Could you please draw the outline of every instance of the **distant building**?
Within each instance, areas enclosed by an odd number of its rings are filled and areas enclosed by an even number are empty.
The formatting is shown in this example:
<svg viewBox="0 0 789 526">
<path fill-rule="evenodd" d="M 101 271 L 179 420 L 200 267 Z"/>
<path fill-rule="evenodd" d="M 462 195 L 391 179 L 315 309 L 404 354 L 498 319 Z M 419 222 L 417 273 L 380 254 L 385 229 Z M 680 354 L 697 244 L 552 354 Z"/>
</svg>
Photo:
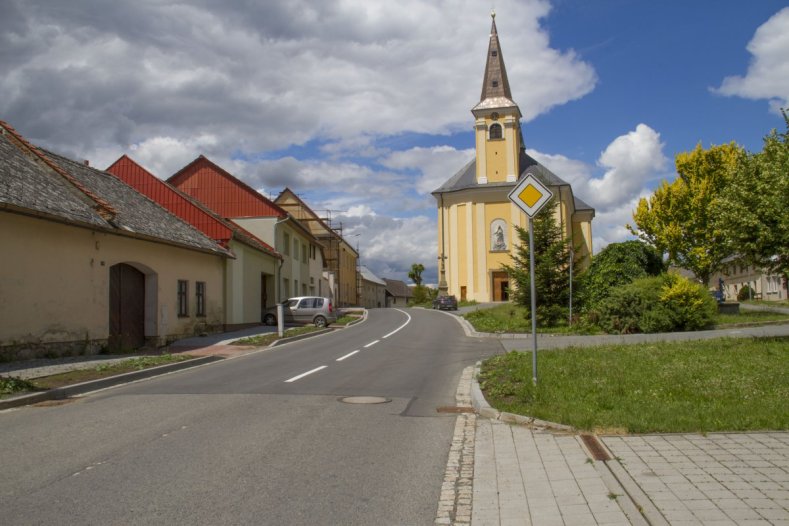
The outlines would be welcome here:
<svg viewBox="0 0 789 526">
<path fill-rule="evenodd" d="M 439 292 L 455 295 L 459 300 L 474 300 L 483 302 L 508 300 L 508 291 L 511 284 L 504 266 L 512 263 L 511 257 L 519 243 L 516 227 L 528 228 L 527 216 L 508 200 L 508 194 L 527 173 L 531 173 L 551 190 L 559 204 L 556 211 L 558 224 L 576 248 L 575 257 L 583 265 L 588 264 L 592 251 L 592 220 L 596 211 L 574 195 L 571 186 L 526 153 L 520 123 L 521 113 L 517 104 L 513 101 L 497 32 L 494 15 L 491 31 L 480 101 L 471 111 L 475 119 L 476 157 L 432 193 L 438 204 Z"/>
<path fill-rule="evenodd" d="M 733 256 L 724 260 L 724 266 L 722 270 L 713 274 L 710 279 L 710 286 L 718 290 L 721 284 L 723 285 L 725 300 L 736 301 L 739 293 L 745 286 L 749 287 L 753 294 L 752 299 L 758 299 L 768 301 L 782 301 L 787 299 L 787 283 L 780 274 L 772 274 L 747 264 L 741 257 Z"/>
<path fill-rule="evenodd" d="M 374 274 L 366 266 L 360 266 L 360 272 L 361 306 L 367 308 L 381 308 L 386 307 L 386 282 Z"/>
<path fill-rule="evenodd" d="M 386 297 L 386 307 L 403 307 L 407 306 L 408 302 L 413 295 L 411 290 L 404 281 L 383 278 L 386 285 L 385 291 Z"/>
<path fill-rule="evenodd" d="M 308 205 L 289 188 L 285 188 L 274 202 L 293 216 L 305 226 L 322 244 L 325 248 L 325 270 L 333 274 L 336 287 L 335 301 L 339 307 L 344 307 L 358 304 L 357 291 L 357 267 L 358 255 L 355 249 L 342 236 L 341 229 L 336 229 L 327 223 L 327 219 L 319 217 Z"/>
</svg>

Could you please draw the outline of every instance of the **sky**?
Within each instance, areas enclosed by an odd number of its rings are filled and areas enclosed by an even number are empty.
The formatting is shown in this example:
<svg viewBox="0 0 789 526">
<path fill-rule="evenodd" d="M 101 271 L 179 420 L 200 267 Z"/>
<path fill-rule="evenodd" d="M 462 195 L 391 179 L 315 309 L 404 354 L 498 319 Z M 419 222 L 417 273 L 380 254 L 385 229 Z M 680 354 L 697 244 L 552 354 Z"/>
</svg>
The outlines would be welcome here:
<svg viewBox="0 0 789 526">
<path fill-rule="evenodd" d="M 479 102 L 493 10 L 514 100 L 524 114 L 521 123 L 527 152 L 573 186 L 574 193 L 596 209 L 593 230 L 594 251 L 632 237 L 625 228 L 640 197 L 648 196 L 661 181 L 676 178 L 673 160 L 677 153 L 734 141 L 755 153 L 770 129 L 785 127 L 779 108 L 789 107 L 789 8 L 786 1 L 578 0 L 382 0 L 198 1 L 0 0 L 0 117 L 34 143 L 103 169 L 125 153 L 164 180 L 202 153 L 270 198 L 288 186 L 359 248 L 362 263 L 380 277 L 406 280 L 412 263 L 423 263 L 425 283 L 437 283 L 437 207 L 431 193 L 475 155 L 471 109 Z"/>
</svg>

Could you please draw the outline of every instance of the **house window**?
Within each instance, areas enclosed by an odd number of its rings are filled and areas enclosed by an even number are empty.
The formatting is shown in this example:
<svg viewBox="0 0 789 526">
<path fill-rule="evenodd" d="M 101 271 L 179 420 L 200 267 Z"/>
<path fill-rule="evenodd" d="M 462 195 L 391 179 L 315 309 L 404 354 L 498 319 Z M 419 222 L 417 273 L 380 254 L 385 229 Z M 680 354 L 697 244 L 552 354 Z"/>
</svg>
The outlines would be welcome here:
<svg viewBox="0 0 789 526">
<path fill-rule="evenodd" d="M 290 255 L 290 236 L 288 233 L 284 233 L 284 241 L 283 245 L 284 249 L 284 254 L 286 255 Z"/>
<path fill-rule="evenodd" d="M 298 296 L 299 294 L 299 284 L 298 280 L 294 280 L 294 285 L 293 294 L 294 296 Z"/>
<path fill-rule="evenodd" d="M 308 264 L 307 248 L 305 244 L 302 244 L 302 262 L 306 264 L 307 262 Z"/>
<path fill-rule="evenodd" d="M 495 123 L 490 126 L 489 131 L 489 137 L 491 140 L 496 139 L 502 139 L 502 128 L 500 124 L 496 123 Z"/>
<path fill-rule="evenodd" d="M 188 317 L 188 280 L 178 280 L 177 296 L 178 314 L 179 317 Z"/>
<path fill-rule="evenodd" d="M 199 317 L 206 317 L 205 300 L 206 282 L 197 281 L 196 284 L 196 315 Z"/>
<path fill-rule="evenodd" d="M 293 256 L 294 260 L 298 260 L 299 258 L 299 242 L 296 238 L 293 241 Z"/>
</svg>

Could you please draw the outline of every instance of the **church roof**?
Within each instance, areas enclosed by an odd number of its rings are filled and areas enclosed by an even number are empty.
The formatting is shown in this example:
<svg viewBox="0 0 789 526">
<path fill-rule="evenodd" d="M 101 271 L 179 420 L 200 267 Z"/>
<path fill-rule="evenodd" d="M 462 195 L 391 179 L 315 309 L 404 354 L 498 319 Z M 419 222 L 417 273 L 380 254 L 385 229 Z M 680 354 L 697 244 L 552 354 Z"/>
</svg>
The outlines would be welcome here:
<svg viewBox="0 0 789 526">
<path fill-rule="evenodd" d="M 495 13 L 492 13 L 492 22 L 488 52 L 480 100 L 479 104 L 472 110 L 511 107 L 518 107 L 513 101 L 495 22 Z"/>
<path fill-rule="evenodd" d="M 476 162 L 474 158 L 440 187 L 431 193 L 435 198 L 440 194 L 460 191 L 470 189 L 497 188 L 513 188 L 518 182 L 505 182 L 478 184 L 476 177 Z M 565 181 L 537 161 L 522 149 L 520 153 L 519 164 L 521 171 L 519 178 L 524 176 L 526 172 L 532 173 L 544 184 L 549 187 L 572 187 L 569 183 Z M 575 211 L 589 210 L 593 213 L 595 209 L 579 198 L 573 195 Z"/>
<path fill-rule="evenodd" d="M 433 195 L 442 193 L 451 192 L 474 188 L 507 187 L 514 187 L 516 182 L 509 182 L 478 184 L 476 177 L 476 161 L 474 158 L 440 187 L 432 192 Z M 570 184 L 563 180 L 537 161 L 523 150 L 520 151 L 519 165 L 522 169 L 519 178 L 521 177 L 528 171 L 534 174 L 544 185 L 553 187 L 564 186 L 570 186 Z"/>
</svg>

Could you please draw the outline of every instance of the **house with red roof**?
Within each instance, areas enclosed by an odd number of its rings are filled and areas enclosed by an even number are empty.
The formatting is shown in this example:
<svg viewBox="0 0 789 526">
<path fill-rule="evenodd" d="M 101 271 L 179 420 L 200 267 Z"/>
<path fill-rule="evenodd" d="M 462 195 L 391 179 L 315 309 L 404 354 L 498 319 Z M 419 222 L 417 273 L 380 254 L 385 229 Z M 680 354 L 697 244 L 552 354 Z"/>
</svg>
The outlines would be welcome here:
<svg viewBox="0 0 789 526">
<path fill-rule="evenodd" d="M 267 243 L 238 225 L 221 217 L 195 199 L 155 176 L 128 156 L 124 154 L 106 170 L 199 230 L 218 244 L 229 251 L 232 257 L 225 260 L 224 277 L 224 294 L 225 330 L 232 330 L 262 323 L 266 310 L 276 305 L 276 285 L 283 257 Z"/>
<path fill-rule="evenodd" d="M 276 301 L 282 301 L 290 297 L 312 295 L 334 297 L 327 281 L 323 278 L 324 260 L 324 246 L 303 224 L 285 210 L 239 179 L 205 157 L 201 155 L 168 179 L 168 183 L 202 204 L 220 217 L 227 219 L 273 247 L 283 257 L 275 290 Z"/>
</svg>

